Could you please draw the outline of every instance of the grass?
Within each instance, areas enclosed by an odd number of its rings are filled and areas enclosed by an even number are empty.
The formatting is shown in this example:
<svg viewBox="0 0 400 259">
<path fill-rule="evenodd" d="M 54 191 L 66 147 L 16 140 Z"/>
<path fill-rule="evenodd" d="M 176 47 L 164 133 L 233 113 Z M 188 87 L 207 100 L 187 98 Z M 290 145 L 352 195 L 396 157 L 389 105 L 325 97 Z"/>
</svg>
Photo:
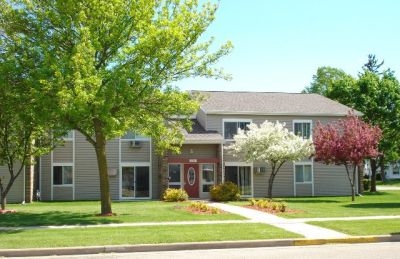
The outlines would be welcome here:
<svg viewBox="0 0 400 259">
<path fill-rule="evenodd" d="M 363 216 L 390 215 L 400 215 L 400 191 L 384 191 L 386 192 L 366 193 L 362 197 L 357 196 L 355 202 L 351 202 L 351 197 L 347 196 L 336 197 L 301 197 L 276 199 L 286 202 L 288 210 L 294 210 L 294 212 L 287 212 L 278 214 L 278 216 L 289 218 L 299 218 L 340 217 Z M 233 203 L 239 205 L 246 205 L 250 203 L 246 202 Z"/>
<path fill-rule="evenodd" d="M 234 240 L 251 240 L 264 239 L 287 238 L 297 238 L 302 236 L 289 232 L 264 224 L 210 224 L 190 226 L 191 225 L 171 226 L 126 227 L 85 228 L 69 229 L 53 229 L 2 231 L 0 233 L 0 249 L 25 248 L 56 247 L 89 246 L 108 245 L 169 243 L 182 242 L 223 241 Z"/>
<path fill-rule="evenodd" d="M 381 219 L 379 220 L 368 220 L 346 221 L 335 221 L 313 222 L 308 222 L 308 223 L 319 226 L 335 230 L 344 233 L 351 235 L 361 236 L 366 235 L 387 235 L 400 234 L 400 219 Z"/>
<path fill-rule="evenodd" d="M 387 180 L 383 182 L 384 181 L 377 181 L 377 185 L 387 186 L 400 187 L 400 179 L 393 179 L 391 180 Z"/>
<path fill-rule="evenodd" d="M 35 202 L 31 204 L 22 205 L 16 204 L 9 204 L 6 209 L 15 209 L 18 213 L 10 214 L 0 215 L 0 227 L 42 226 L 49 225 L 90 225 L 116 223 L 145 222 L 182 221 L 217 220 L 231 220 L 244 219 L 243 217 L 227 213 L 208 215 L 194 214 L 184 209 L 191 202 L 173 203 L 158 201 L 113 202 L 113 211 L 118 215 L 110 217 L 102 217 L 96 216 L 100 211 L 100 203 L 95 201 L 75 201 L 73 202 Z"/>
</svg>

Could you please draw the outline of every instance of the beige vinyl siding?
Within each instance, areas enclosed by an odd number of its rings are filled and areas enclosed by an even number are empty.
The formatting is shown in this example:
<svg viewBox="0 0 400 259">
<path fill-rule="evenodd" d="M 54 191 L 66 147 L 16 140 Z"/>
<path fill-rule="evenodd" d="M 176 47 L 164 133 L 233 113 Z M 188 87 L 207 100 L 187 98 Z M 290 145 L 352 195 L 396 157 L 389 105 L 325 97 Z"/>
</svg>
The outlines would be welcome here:
<svg viewBox="0 0 400 259">
<path fill-rule="evenodd" d="M 53 189 L 53 200 L 72 200 L 73 198 L 73 187 L 69 186 L 54 186 Z"/>
<path fill-rule="evenodd" d="M 214 144 L 188 144 L 182 146 L 180 154 L 170 154 L 170 157 L 189 158 L 214 158 L 218 157 L 218 146 Z"/>
<path fill-rule="evenodd" d="M 69 140 L 66 140 L 62 145 L 53 150 L 53 163 L 72 163 L 73 161 L 73 141 Z"/>
<path fill-rule="evenodd" d="M 98 171 L 97 161 L 94 149 L 92 145 L 88 143 L 86 139 L 81 133 L 75 132 L 75 162 L 74 171 L 75 175 L 74 179 L 75 191 L 75 200 L 96 200 L 100 198 L 99 180 Z"/>
<path fill-rule="evenodd" d="M 51 190 L 52 186 L 51 177 L 51 155 L 50 153 L 45 155 L 40 158 L 40 184 L 41 200 L 48 201 L 46 200 L 51 200 Z"/>
<path fill-rule="evenodd" d="M 138 147 L 131 147 L 131 141 L 123 140 L 121 140 L 121 162 L 149 162 L 150 160 L 150 147 L 151 145 L 149 140 L 139 140 L 140 142 L 140 146 Z"/>
<path fill-rule="evenodd" d="M 312 190 L 312 184 L 310 183 L 296 183 L 296 196 L 311 196 L 313 195 Z"/>
<path fill-rule="evenodd" d="M 350 185 L 344 166 L 327 165 L 317 162 L 314 165 L 314 181 L 315 187 L 314 191 L 316 196 L 322 196 L 331 195 L 329 196 L 338 195 L 351 195 L 351 189 Z"/>
<path fill-rule="evenodd" d="M 204 112 L 203 110 L 199 110 L 196 116 L 197 121 L 207 130 L 208 130 L 207 120 L 207 116 Z"/>
<path fill-rule="evenodd" d="M 25 200 L 24 193 L 24 170 L 23 168 L 21 173 L 14 182 L 13 185 L 7 195 L 6 200 L 7 198 L 7 203 L 19 203 Z M 4 187 L 9 183 L 10 177 L 9 171 L 7 166 L 0 166 L 0 176 L 2 179 Z M 15 175 L 18 171 L 21 163 L 16 163 L 16 165 L 14 165 L 14 171 Z"/>
</svg>

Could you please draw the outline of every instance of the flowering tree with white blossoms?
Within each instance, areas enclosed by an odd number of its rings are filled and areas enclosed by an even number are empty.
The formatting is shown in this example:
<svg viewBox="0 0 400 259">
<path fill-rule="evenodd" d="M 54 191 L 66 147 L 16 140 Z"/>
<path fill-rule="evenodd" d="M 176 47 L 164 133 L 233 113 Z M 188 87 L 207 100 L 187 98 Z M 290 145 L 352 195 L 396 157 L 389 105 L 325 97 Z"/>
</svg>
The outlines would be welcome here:
<svg viewBox="0 0 400 259">
<path fill-rule="evenodd" d="M 235 142 L 228 146 L 227 150 L 231 152 L 234 156 L 243 158 L 246 162 L 263 161 L 269 164 L 272 169 L 268 184 L 268 198 L 272 200 L 272 188 L 274 179 L 283 164 L 288 161 L 297 161 L 312 155 L 314 151 L 313 145 L 311 140 L 297 136 L 292 132 L 285 128 L 285 124 L 278 121 L 274 123 L 266 121 L 259 126 L 256 124 L 252 123 L 248 125 L 248 130 L 238 130 L 238 134 L 234 136 Z"/>
</svg>

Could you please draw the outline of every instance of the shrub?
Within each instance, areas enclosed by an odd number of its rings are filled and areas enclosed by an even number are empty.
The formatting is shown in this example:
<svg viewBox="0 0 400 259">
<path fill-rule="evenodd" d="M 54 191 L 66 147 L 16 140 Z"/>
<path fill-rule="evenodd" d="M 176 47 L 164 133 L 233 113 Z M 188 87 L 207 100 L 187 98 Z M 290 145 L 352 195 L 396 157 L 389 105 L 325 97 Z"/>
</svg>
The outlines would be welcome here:
<svg viewBox="0 0 400 259">
<path fill-rule="evenodd" d="M 365 179 L 364 177 L 363 182 L 363 187 L 365 191 L 369 190 L 370 186 L 370 182 L 372 182 L 368 179 Z"/>
<path fill-rule="evenodd" d="M 259 200 L 252 198 L 253 199 L 249 199 L 250 206 L 254 206 L 259 208 L 261 209 L 265 209 L 273 211 L 285 212 L 287 207 L 285 203 L 271 200 L 267 199 L 259 199 Z"/>
<path fill-rule="evenodd" d="M 165 190 L 163 194 L 163 200 L 169 202 L 173 202 L 184 201 L 188 200 L 188 195 L 186 191 L 182 189 L 179 189 L 169 188 Z"/>
<path fill-rule="evenodd" d="M 240 198 L 240 191 L 237 185 L 231 182 L 225 182 L 212 187 L 210 189 L 211 200 L 216 201 L 230 201 L 239 200 Z"/>
<path fill-rule="evenodd" d="M 191 202 L 189 206 L 190 209 L 200 212 L 205 213 L 217 214 L 221 212 L 220 211 L 219 209 L 208 206 L 206 203 L 198 201 L 194 202 Z"/>
</svg>

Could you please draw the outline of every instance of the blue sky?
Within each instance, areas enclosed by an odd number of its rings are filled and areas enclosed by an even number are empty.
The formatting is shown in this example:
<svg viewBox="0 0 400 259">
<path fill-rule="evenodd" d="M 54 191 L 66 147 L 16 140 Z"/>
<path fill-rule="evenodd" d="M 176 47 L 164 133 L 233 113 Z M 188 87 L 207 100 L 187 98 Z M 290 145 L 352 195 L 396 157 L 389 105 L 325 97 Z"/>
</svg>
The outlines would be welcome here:
<svg viewBox="0 0 400 259">
<path fill-rule="evenodd" d="M 234 78 L 230 81 L 197 78 L 185 80 L 178 84 L 181 90 L 259 91 L 266 92 L 299 92 L 310 83 L 319 66 L 330 66 L 342 69 L 355 77 L 367 59 L 368 54 L 375 54 L 378 59 L 385 61 L 384 68 L 390 68 L 395 71 L 395 75 L 400 79 L 400 1 L 394 0 L 221 0 L 214 22 L 205 33 L 204 38 L 215 37 L 215 47 L 230 39 L 234 43 L 234 48 L 231 54 L 220 60 L 219 65 Z"/>
</svg>

